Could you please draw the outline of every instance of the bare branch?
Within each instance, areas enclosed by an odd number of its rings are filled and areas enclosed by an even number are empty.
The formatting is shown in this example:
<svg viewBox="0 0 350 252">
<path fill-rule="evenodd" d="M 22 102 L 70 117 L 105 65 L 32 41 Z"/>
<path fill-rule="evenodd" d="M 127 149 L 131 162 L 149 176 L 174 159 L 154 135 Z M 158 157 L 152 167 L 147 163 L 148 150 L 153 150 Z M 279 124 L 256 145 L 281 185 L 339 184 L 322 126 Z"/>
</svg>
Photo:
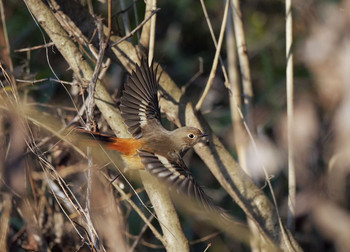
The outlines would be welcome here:
<svg viewBox="0 0 350 252">
<path fill-rule="evenodd" d="M 247 52 L 247 49 L 243 24 L 242 17 L 239 0 L 231 0 L 232 4 L 231 7 L 232 9 L 234 28 L 236 40 L 240 67 L 242 79 L 243 91 L 243 97 L 244 105 L 246 108 L 246 119 L 250 130 L 253 130 L 253 120 L 251 112 L 253 93 L 249 63 Z"/>
<path fill-rule="evenodd" d="M 286 80 L 287 102 L 288 132 L 288 215 L 287 224 L 289 229 L 294 230 L 294 225 L 296 197 L 296 177 L 294 163 L 294 152 L 293 129 L 294 115 L 293 117 L 294 94 L 293 90 L 294 86 L 293 81 L 293 50 L 292 46 L 293 42 L 293 36 L 292 5 L 292 0 L 286 0 L 285 4 L 286 12 L 286 71 Z"/>
</svg>

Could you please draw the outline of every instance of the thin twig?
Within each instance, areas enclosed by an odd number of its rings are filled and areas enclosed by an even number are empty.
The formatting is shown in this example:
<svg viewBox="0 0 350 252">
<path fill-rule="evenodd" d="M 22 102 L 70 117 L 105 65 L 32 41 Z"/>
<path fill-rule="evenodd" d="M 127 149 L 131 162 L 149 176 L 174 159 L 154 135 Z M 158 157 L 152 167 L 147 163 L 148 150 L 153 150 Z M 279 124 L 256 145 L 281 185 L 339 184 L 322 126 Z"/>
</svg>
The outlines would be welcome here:
<svg viewBox="0 0 350 252">
<path fill-rule="evenodd" d="M 292 0 L 286 0 L 286 39 L 286 81 L 287 103 L 287 113 L 288 127 L 287 131 L 288 137 L 288 212 L 287 225 L 290 230 L 294 230 L 295 207 L 296 187 L 296 182 L 294 162 L 294 156 L 293 125 L 294 118 L 293 113 L 293 54 L 293 50 L 292 45 L 293 41 L 292 4 Z"/>
<path fill-rule="evenodd" d="M 205 16 L 210 33 L 216 49 L 218 45 L 217 42 L 212 26 L 207 10 L 205 5 L 204 0 L 200 0 L 202 6 L 203 12 Z M 225 84 L 226 88 L 230 90 L 229 80 L 228 77 L 226 69 L 222 59 L 220 55 L 219 58 L 219 59 L 222 71 L 224 76 L 225 82 Z"/>
<path fill-rule="evenodd" d="M 40 49 L 52 46 L 55 44 L 52 42 L 42 45 L 40 45 L 32 47 L 30 47 L 19 49 L 14 50 L 14 52 L 26 52 Z"/>
<path fill-rule="evenodd" d="M 159 8 L 155 9 L 157 10 L 152 11 L 151 15 L 149 16 L 144 20 L 135 28 L 127 35 L 123 37 L 111 45 L 114 46 L 115 46 L 127 39 L 135 34 L 135 32 L 139 30 L 144 24 L 148 22 L 151 17 L 161 9 Z"/>
<path fill-rule="evenodd" d="M 190 244 L 193 245 L 206 241 L 215 237 L 219 235 L 221 233 L 219 232 L 215 232 L 211 234 L 210 234 L 198 239 L 191 241 Z"/>
<path fill-rule="evenodd" d="M 199 64 L 199 68 L 195 75 L 193 75 L 193 77 L 183 86 L 181 88 L 182 93 L 186 93 L 185 92 L 189 85 L 195 81 L 203 72 L 203 58 L 201 57 L 198 58 Z"/>
<path fill-rule="evenodd" d="M 136 246 L 138 245 L 141 240 L 142 236 L 145 232 L 147 230 L 148 226 L 146 223 L 142 228 L 136 239 L 134 241 L 129 251 L 131 252 L 135 250 Z M 151 223 L 154 218 L 154 214 L 153 214 L 149 216 L 148 221 Z"/>
<path fill-rule="evenodd" d="M 73 124 L 79 121 L 79 120 L 83 123 L 84 123 L 82 119 L 82 117 L 85 112 L 87 105 L 88 100 L 85 100 L 83 104 L 79 110 L 76 115 L 71 121 L 71 122 L 67 124 L 68 127 Z"/>
<path fill-rule="evenodd" d="M 142 239 L 141 239 L 140 243 L 145 246 L 150 248 L 157 249 L 163 249 L 164 251 L 164 246 L 162 245 L 153 244 Z M 126 236 L 129 238 L 133 239 L 137 239 L 137 237 L 136 236 L 129 233 L 126 233 Z"/>
<path fill-rule="evenodd" d="M 207 250 L 211 247 L 211 243 L 209 243 L 203 252 L 207 252 Z"/>
<path fill-rule="evenodd" d="M 111 63 L 112 62 L 110 58 L 107 58 L 106 62 L 102 64 L 102 68 L 98 77 L 98 79 L 103 79 L 106 74 L 109 67 L 110 67 Z"/>
<path fill-rule="evenodd" d="M 106 48 L 106 44 L 103 40 L 103 28 L 102 23 L 100 19 L 96 19 L 96 25 L 98 30 L 99 40 L 99 53 L 97 59 L 97 61 L 92 78 L 91 79 L 88 91 L 88 99 L 89 101 L 87 105 L 87 119 L 88 129 L 91 130 L 91 126 L 93 125 L 93 109 L 95 105 L 95 90 L 96 84 L 100 71 L 103 61 L 104 53 Z"/>
<path fill-rule="evenodd" d="M 197 103 L 195 108 L 198 112 L 199 111 L 211 87 L 212 86 L 216 71 L 220 54 L 221 49 L 223 41 L 225 30 L 228 14 L 229 4 L 229 0 L 226 1 L 225 9 L 221 26 L 221 28 L 218 43 L 218 47 L 217 47 L 210 74 L 204 91 L 201 97 Z"/>
<path fill-rule="evenodd" d="M 32 80 L 28 80 L 16 79 L 17 82 L 19 82 L 33 84 L 46 81 L 59 82 L 57 83 L 64 84 L 73 86 L 77 85 L 77 83 L 71 82 L 60 80 L 59 80 L 52 78 L 42 78 L 44 79 Z"/>
<path fill-rule="evenodd" d="M 28 80 L 16 79 L 17 82 L 19 82 L 33 84 L 41 82 L 48 81 L 51 79 L 49 78 L 41 78 L 43 79 L 33 80 Z"/>
</svg>

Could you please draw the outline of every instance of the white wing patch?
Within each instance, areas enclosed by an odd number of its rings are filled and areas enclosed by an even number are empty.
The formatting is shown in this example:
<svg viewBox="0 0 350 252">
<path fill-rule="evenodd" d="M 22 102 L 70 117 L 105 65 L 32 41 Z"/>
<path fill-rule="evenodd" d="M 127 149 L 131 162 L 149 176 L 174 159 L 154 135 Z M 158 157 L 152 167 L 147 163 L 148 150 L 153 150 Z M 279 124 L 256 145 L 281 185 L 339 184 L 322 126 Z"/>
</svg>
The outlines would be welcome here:
<svg viewBox="0 0 350 252">
<path fill-rule="evenodd" d="M 178 177 L 180 179 L 185 179 L 185 176 L 180 174 L 172 165 L 173 164 L 169 163 L 168 159 L 163 156 L 156 154 L 154 154 L 158 159 L 164 166 L 166 168 L 173 174 L 172 177 L 173 180 L 173 177 Z"/>
<path fill-rule="evenodd" d="M 140 119 L 140 126 L 142 127 L 146 125 L 147 123 L 147 119 L 146 114 L 142 111 L 141 110 L 138 114 L 138 115 Z"/>
<path fill-rule="evenodd" d="M 140 122 L 140 126 L 142 127 L 146 125 L 147 123 L 147 114 L 146 116 L 147 102 L 145 100 L 141 100 L 141 103 L 139 105 L 140 107 L 138 115 L 139 115 Z"/>
</svg>

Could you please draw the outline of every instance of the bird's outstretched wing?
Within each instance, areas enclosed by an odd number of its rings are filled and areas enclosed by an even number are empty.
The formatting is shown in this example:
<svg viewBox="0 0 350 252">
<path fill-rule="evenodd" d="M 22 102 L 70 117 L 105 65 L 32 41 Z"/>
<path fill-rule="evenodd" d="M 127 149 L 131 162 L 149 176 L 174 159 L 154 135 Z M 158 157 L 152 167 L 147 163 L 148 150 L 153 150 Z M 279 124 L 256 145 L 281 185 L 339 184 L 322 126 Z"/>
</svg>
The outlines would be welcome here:
<svg viewBox="0 0 350 252">
<path fill-rule="evenodd" d="M 179 189 L 190 197 L 194 197 L 197 201 L 201 202 L 204 207 L 209 210 L 215 209 L 214 202 L 213 204 L 212 200 L 203 190 L 197 183 L 189 170 L 186 166 L 182 159 L 175 161 L 170 160 L 164 156 L 143 150 L 138 150 L 139 155 L 146 170 L 163 181 L 173 186 L 174 188 Z"/>
<path fill-rule="evenodd" d="M 137 139 L 142 137 L 142 128 L 148 124 L 150 120 L 156 120 L 160 121 L 160 112 L 157 95 L 158 89 L 158 83 L 156 77 L 156 73 L 153 68 L 153 61 L 150 68 L 148 65 L 147 58 L 142 58 L 140 66 L 136 66 L 136 68 L 129 77 L 125 87 L 121 101 L 120 110 L 121 108 L 121 114 L 130 133 Z"/>
</svg>

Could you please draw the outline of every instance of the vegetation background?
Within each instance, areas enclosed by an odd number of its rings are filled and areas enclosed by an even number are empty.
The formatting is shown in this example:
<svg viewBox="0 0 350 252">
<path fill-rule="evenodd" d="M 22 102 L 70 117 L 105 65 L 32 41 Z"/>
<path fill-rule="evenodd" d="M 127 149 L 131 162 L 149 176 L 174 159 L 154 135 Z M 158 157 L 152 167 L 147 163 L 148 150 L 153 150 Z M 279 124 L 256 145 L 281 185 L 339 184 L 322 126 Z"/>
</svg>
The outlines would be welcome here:
<svg viewBox="0 0 350 252">
<path fill-rule="evenodd" d="M 94 148 L 86 150 L 84 140 L 74 135 L 74 127 L 91 127 L 90 122 L 94 121 L 99 131 L 113 134 L 118 132 L 110 123 L 97 101 L 91 121 L 86 113 L 90 81 L 79 76 L 70 62 L 66 60 L 61 48 L 34 19 L 31 9 L 32 1 L 1 1 L 0 53 L 1 67 L 1 131 L 0 251 L 165 251 L 177 251 L 176 246 L 183 244 L 192 251 L 271 251 L 280 248 L 290 251 L 350 251 L 349 180 L 349 100 L 350 39 L 348 29 L 350 9 L 350 1 L 293 1 L 294 100 L 292 126 L 288 136 L 286 81 L 286 18 L 284 1 L 240 1 L 252 93 L 247 92 L 241 50 L 232 21 L 232 6 L 239 1 L 231 1 L 225 36 L 220 54 L 224 68 L 219 63 L 210 89 L 200 109 L 199 120 L 204 120 L 223 144 L 223 148 L 211 141 L 220 151 L 228 150 L 240 165 L 232 164 L 231 174 L 239 174 L 243 167 L 258 187 L 252 187 L 247 177 L 247 193 L 237 184 L 238 194 L 230 193 L 199 148 L 186 155 L 186 161 L 199 184 L 203 185 L 208 194 L 235 219 L 234 224 L 215 224 L 216 215 L 212 216 L 192 205 L 177 194 L 172 195 L 177 212 L 163 220 L 152 198 L 150 189 L 142 175 L 127 173 L 111 184 L 112 177 L 121 175 L 114 169 L 123 165 L 117 154 Z M 154 58 L 182 91 L 181 95 L 195 106 L 202 95 L 215 62 L 216 48 L 210 33 L 201 2 L 186 0 L 174 1 L 164 0 L 157 3 Z M 100 1 L 82 0 L 73 2 L 111 29 L 111 34 L 121 37 L 127 35 L 144 20 L 146 4 L 142 1 Z M 75 13 L 71 18 L 85 20 L 78 7 L 71 11 L 71 2 L 43 1 L 53 12 L 90 67 L 94 70 L 99 57 L 98 25 L 75 28 L 61 13 Z M 100 78 L 112 98 L 111 103 L 118 105 L 123 83 L 132 68 L 119 54 L 112 55 L 108 47 L 102 59 Z M 217 41 L 225 11 L 225 1 L 207 0 L 205 4 Z M 294 218 L 283 228 L 279 220 L 285 224 L 288 218 L 288 169 L 294 161 L 297 188 Z M 166 127 L 173 128 L 182 124 L 180 112 L 174 114 L 166 101 L 161 101 Z M 125 40 L 136 47 L 119 49 L 135 60 L 134 50 L 143 51 L 138 46 L 144 25 Z M 185 240 L 181 240 L 172 224 L 165 222 L 178 214 Z M 95 35 L 87 39 L 77 33 L 80 28 Z M 288 157 L 288 146 L 295 151 Z M 243 120 L 237 113 L 238 106 L 243 115 Z M 111 43 L 119 40 L 110 36 Z M 274 197 L 278 213 L 273 206 Z M 246 175 L 236 175 L 238 180 Z M 108 7 L 111 2 L 111 15 Z"/>
</svg>

